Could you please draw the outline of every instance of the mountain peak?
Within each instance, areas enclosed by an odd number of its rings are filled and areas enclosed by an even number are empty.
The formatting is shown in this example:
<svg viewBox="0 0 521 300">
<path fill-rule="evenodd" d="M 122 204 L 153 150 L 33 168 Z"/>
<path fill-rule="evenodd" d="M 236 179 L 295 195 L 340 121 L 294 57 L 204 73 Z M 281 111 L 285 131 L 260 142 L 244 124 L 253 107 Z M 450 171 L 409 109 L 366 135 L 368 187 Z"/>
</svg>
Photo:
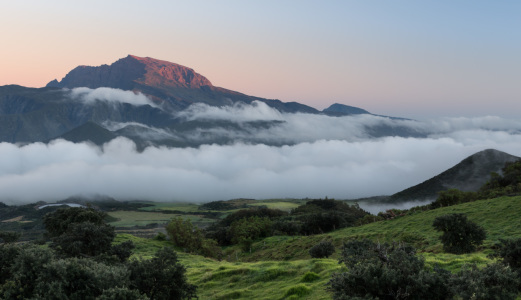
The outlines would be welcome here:
<svg viewBox="0 0 521 300">
<path fill-rule="evenodd" d="M 103 65 L 95 67 L 89 66 L 78 66 L 67 74 L 61 81 L 53 80 L 46 85 L 49 87 L 62 87 L 66 88 L 85 87 L 93 88 L 106 87 L 117 88 L 127 90 L 141 89 L 140 87 L 145 86 L 165 89 L 172 88 L 187 88 L 196 89 L 205 86 L 212 86 L 211 82 L 203 76 L 197 73 L 192 69 L 181 65 L 148 57 L 140 57 L 133 55 L 129 55 L 126 57 L 118 60 L 110 65 Z"/>
<path fill-rule="evenodd" d="M 331 114 L 345 115 L 364 114 L 371 114 L 371 113 L 363 109 L 356 107 L 346 105 L 337 103 L 336 103 L 323 110 L 324 113 Z"/>
<path fill-rule="evenodd" d="M 520 158 L 498 150 L 492 149 L 486 149 L 470 155 L 459 163 L 443 172 L 419 184 L 399 192 L 390 197 L 390 202 L 396 203 L 417 200 L 435 200 L 439 192 L 445 190 L 454 188 L 464 191 L 478 191 L 480 187 L 489 180 L 491 172 L 501 173 L 502 169 L 506 163 L 518 160 Z"/>
</svg>

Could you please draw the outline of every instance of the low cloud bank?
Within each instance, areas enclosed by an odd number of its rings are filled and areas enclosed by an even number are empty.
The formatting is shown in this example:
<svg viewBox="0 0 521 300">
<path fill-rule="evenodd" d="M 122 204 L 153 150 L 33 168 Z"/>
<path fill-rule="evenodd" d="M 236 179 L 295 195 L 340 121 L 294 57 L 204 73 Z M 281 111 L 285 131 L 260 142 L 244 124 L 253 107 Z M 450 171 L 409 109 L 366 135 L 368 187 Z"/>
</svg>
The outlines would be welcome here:
<svg viewBox="0 0 521 300">
<path fill-rule="evenodd" d="M 239 129 L 208 128 L 194 130 L 188 138 L 204 141 L 205 137 L 220 137 L 251 142 L 262 142 L 275 144 L 313 142 L 323 139 L 330 140 L 363 141 L 381 132 L 381 135 L 387 135 L 438 138 L 452 137 L 456 139 L 465 138 L 475 132 L 479 134 L 484 131 L 503 132 L 507 135 L 521 133 L 521 121 L 505 119 L 493 116 L 470 118 L 443 118 L 421 121 L 388 118 L 365 114 L 337 117 L 331 117 L 324 115 L 297 113 L 281 113 L 262 102 L 255 101 L 251 104 L 239 104 L 223 107 L 214 107 L 201 103 L 192 105 L 186 110 L 176 115 L 176 117 L 191 121 L 196 120 L 225 120 L 240 124 Z M 270 126 L 254 128 L 245 122 L 276 121 Z"/>
<path fill-rule="evenodd" d="M 0 142 L 0 201 L 8 203 L 26 203 L 42 200 L 51 202 L 77 195 L 104 195 L 123 200 L 187 201 L 202 202 L 243 197 L 259 199 L 270 198 L 324 198 L 351 199 L 381 195 L 389 195 L 422 182 L 444 171 L 476 152 L 490 148 L 521 156 L 521 121 L 493 117 L 471 118 L 446 118 L 425 121 L 399 120 L 367 115 L 335 117 L 297 113 L 293 114 L 281 113 L 261 102 L 219 108 L 197 103 L 175 117 L 187 120 L 226 120 L 237 123 L 239 127 L 215 127 L 178 133 L 173 129 L 158 129 L 136 123 L 105 123 L 110 130 L 125 130 L 148 139 L 176 138 L 181 139 L 202 139 L 206 136 L 224 136 L 238 142 L 227 145 L 203 145 L 197 148 L 148 147 L 142 152 L 136 151 L 136 145 L 128 139 L 118 138 L 100 147 L 57 140 L 47 144 L 37 143 L 21 146 Z M 152 105 L 151 101 L 143 95 L 107 88 L 92 89 L 80 88 L 71 90 L 72 96 L 83 101 L 104 101 L 137 105 Z M 371 130 L 383 127 L 410 133 L 412 137 L 371 138 Z M 251 124 L 259 121 L 266 122 L 275 121 L 270 126 L 255 126 Z"/>
<path fill-rule="evenodd" d="M 1 201 L 12 204 L 32 202 L 42 200 L 51 202 L 75 195 L 101 194 L 120 199 L 137 199 L 163 201 L 182 201 L 203 202 L 244 197 L 260 199 L 281 197 L 314 198 L 325 197 L 343 199 L 392 194 L 423 181 L 447 169 L 473 153 L 489 148 L 494 148 L 515 155 L 521 156 L 521 135 L 500 131 L 472 130 L 449 136 L 433 138 L 409 138 L 391 137 L 351 142 L 343 140 L 321 140 L 289 146 L 276 147 L 259 144 L 255 145 L 237 144 L 224 146 L 214 145 L 204 145 L 198 148 L 178 148 L 150 147 L 139 153 L 132 142 L 123 138 L 116 139 L 100 148 L 86 144 L 76 144 L 60 140 L 47 144 L 37 143 L 21 146 L 0 142 L 0 179 Z"/>
<path fill-rule="evenodd" d="M 119 89 L 104 87 L 93 89 L 88 88 L 84 87 L 78 87 L 70 90 L 70 94 L 72 98 L 82 101 L 86 104 L 93 104 L 97 101 L 105 101 L 112 104 L 121 103 L 125 103 L 130 104 L 136 106 L 149 105 L 153 107 L 157 107 L 157 105 L 151 101 L 148 97 L 140 93 L 135 93 L 131 91 L 127 91 Z"/>
<path fill-rule="evenodd" d="M 254 101 L 250 104 L 240 102 L 237 102 L 233 105 L 221 107 L 210 106 L 202 103 L 196 103 L 191 105 L 186 109 L 176 114 L 176 116 L 180 118 L 192 121 L 193 120 L 227 120 L 235 122 L 267 121 L 278 120 L 283 120 L 282 114 L 277 110 L 268 106 L 264 103 L 259 101 Z"/>
</svg>

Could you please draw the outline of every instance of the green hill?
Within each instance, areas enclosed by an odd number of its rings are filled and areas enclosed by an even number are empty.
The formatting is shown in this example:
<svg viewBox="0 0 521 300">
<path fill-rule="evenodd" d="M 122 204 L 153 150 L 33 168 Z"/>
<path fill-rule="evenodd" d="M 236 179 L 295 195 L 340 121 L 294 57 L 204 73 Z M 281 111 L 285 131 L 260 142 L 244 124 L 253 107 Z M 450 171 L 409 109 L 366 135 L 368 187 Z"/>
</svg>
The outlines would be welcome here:
<svg viewBox="0 0 521 300">
<path fill-rule="evenodd" d="M 233 247 L 226 249 L 225 261 L 218 261 L 188 254 L 180 253 L 180 259 L 186 267 L 189 280 L 198 286 L 198 294 L 201 299 L 331 299 L 325 288 L 332 273 L 340 271 L 342 267 L 337 260 L 343 241 L 354 239 L 368 238 L 375 241 L 405 241 L 413 244 L 425 258 L 428 266 L 432 267 L 436 264 L 455 272 L 465 263 L 473 262 L 483 266 L 491 260 L 486 256 L 492 252 L 491 247 L 501 238 L 512 238 L 521 237 L 521 196 L 482 200 L 423 212 L 419 212 L 394 219 L 377 222 L 358 227 L 346 228 L 322 235 L 293 237 L 283 236 L 276 236 L 257 241 L 253 246 L 251 253 L 244 253 Z M 451 213 L 465 213 L 469 219 L 484 227 L 487 233 L 487 238 L 483 246 L 476 253 L 460 255 L 442 253 L 442 246 L 438 239 L 439 233 L 432 228 L 432 222 L 436 217 Z M 333 240 L 337 251 L 331 259 L 311 259 L 308 253 L 308 249 L 323 239 Z M 129 235 L 120 235 L 119 241 L 131 239 L 138 245 L 136 256 L 150 256 L 161 243 L 157 241 L 137 238 Z"/>
</svg>

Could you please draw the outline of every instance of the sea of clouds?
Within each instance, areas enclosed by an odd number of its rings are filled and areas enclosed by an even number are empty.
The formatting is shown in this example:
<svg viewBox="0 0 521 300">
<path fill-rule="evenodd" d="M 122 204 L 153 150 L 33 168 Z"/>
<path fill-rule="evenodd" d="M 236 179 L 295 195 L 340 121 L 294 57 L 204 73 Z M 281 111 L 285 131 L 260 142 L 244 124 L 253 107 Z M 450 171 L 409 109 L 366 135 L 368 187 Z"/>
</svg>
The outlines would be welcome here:
<svg viewBox="0 0 521 300">
<path fill-rule="evenodd" d="M 470 155 L 482 150 L 492 148 L 521 157 L 521 122 L 497 117 L 461 118 L 443 118 L 425 121 L 397 120 L 367 115 L 348 117 L 330 117 L 322 115 L 280 113 L 260 101 L 249 105 L 241 104 L 220 108 L 198 104 L 173 117 L 188 120 L 231 120 L 240 124 L 255 121 L 278 121 L 278 125 L 247 132 L 258 140 L 281 141 L 288 144 L 281 146 L 270 146 L 262 143 L 238 142 L 227 145 L 208 144 L 193 148 L 149 147 L 140 152 L 131 140 L 118 138 L 100 147 L 87 143 L 77 144 L 62 140 L 24 145 L 0 143 L 0 201 L 10 204 L 28 203 L 41 200 L 51 202 L 79 195 L 104 195 L 123 200 L 187 201 L 198 203 L 244 197 L 257 199 L 276 198 L 324 198 L 349 199 L 392 194 L 422 182 L 446 170 Z M 135 105 L 151 105 L 146 96 L 133 94 L 117 95 L 110 91 L 94 97 L 91 90 L 75 89 L 75 96 L 84 99 L 110 99 Z M 404 127 L 421 134 L 421 137 L 393 137 L 373 138 L 366 132 L 367 128 L 379 124 Z M 245 132 L 220 132 L 235 135 L 239 140 Z M 141 102 L 136 102 L 135 96 L 146 98 Z M 116 124 L 112 124 L 112 129 L 121 128 Z"/>
</svg>

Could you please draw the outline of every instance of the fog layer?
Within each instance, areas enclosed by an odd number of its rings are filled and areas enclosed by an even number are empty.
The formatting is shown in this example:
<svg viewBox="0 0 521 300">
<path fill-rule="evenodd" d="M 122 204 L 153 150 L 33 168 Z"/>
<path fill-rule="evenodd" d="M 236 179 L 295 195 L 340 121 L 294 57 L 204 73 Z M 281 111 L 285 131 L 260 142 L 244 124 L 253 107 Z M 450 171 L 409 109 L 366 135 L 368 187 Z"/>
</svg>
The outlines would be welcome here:
<svg viewBox="0 0 521 300">
<path fill-rule="evenodd" d="M 494 131 L 479 129 L 466 130 L 425 138 L 410 138 L 390 137 L 355 141 L 339 140 L 320 140 L 279 147 L 260 144 L 204 145 L 198 148 L 178 148 L 150 147 L 138 153 L 133 142 L 123 138 L 118 138 L 100 147 L 57 140 L 48 144 L 36 143 L 23 146 L 0 142 L 0 187 L 2 201 L 9 203 L 26 203 L 40 200 L 49 201 L 59 200 L 75 195 L 101 194 L 120 199 L 136 199 L 166 201 L 189 201 L 198 202 L 245 197 L 258 199 L 291 197 L 300 198 L 332 197 L 342 199 L 391 194 L 421 182 L 449 168 L 471 154 L 491 147 L 515 155 L 521 155 L 521 136 L 507 131 Z"/>
</svg>

